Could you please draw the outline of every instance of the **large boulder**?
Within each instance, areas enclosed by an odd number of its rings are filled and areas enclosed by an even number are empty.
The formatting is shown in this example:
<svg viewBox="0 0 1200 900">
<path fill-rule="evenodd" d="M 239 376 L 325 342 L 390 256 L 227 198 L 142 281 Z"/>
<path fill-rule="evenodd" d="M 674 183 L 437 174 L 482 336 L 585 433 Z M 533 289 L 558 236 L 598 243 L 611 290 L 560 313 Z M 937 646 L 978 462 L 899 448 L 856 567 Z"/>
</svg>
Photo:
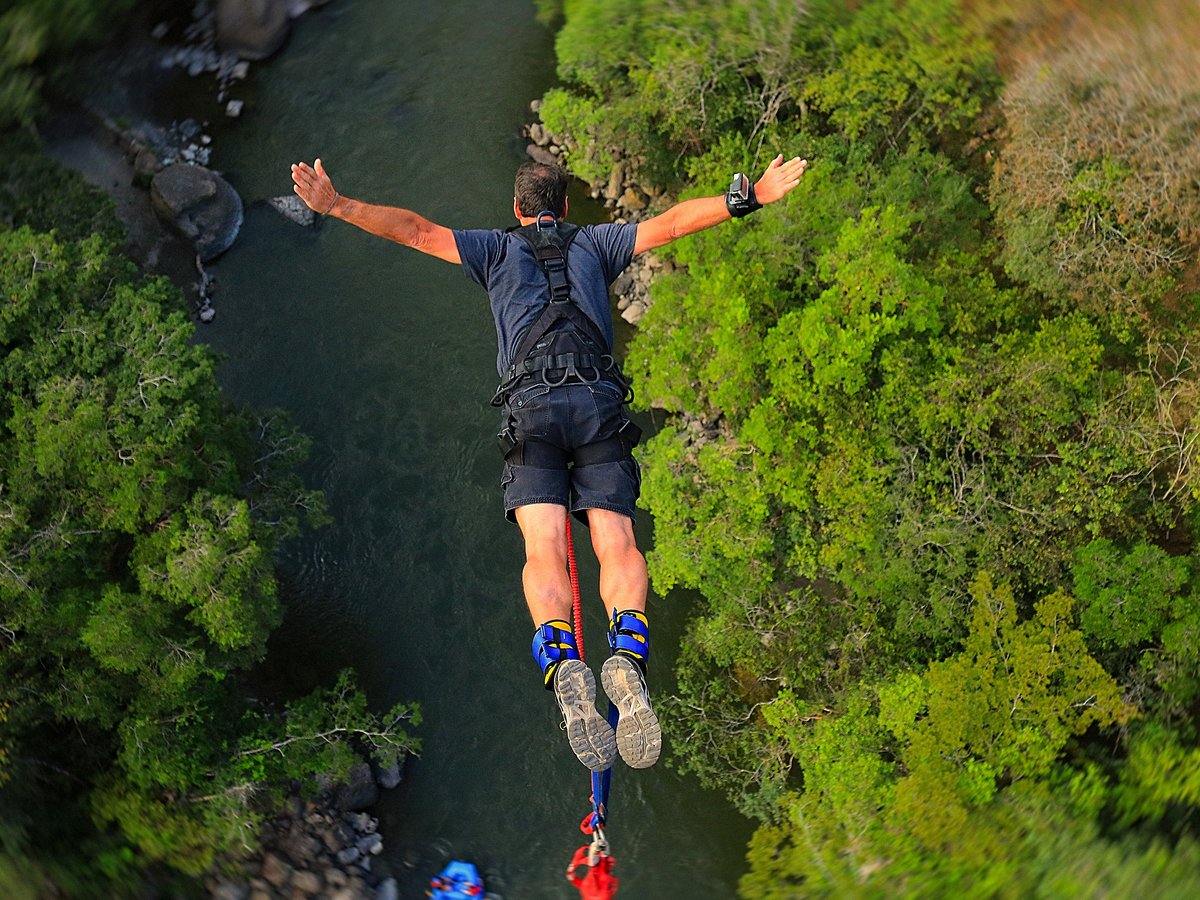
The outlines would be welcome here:
<svg viewBox="0 0 1200 900">
<path fill-rule="evenodd" d="M 205 262 L 215 258 L 231 246 L 238 234 L 244 215 L 242 200 L 234 188 L 219 175 L 203 167 L 179 163 L 167 167 L 155 175 L 151 183 L 151 197 L 154 209 L 160 218 L 193 244 L 200 259 Z"/>
<path fill-rule="evenodd" d="M 288 0 L 216 0 L 216 29 L 218 42 L 223 49 L 235 53 L 243 59 L 262 60 L 274 54 L 282 45 L 288 36 L 291 21 Z"/>
<path fill-rule="evenodd" d="M 359 811 L 367 809 L 379 801 L 381 793 L 370 766 L 363 762 L 353 765 L 347 777 L 347 781 L 336 788 L 333 803 L 335 808 L 345 811 Z"/>
</svg>

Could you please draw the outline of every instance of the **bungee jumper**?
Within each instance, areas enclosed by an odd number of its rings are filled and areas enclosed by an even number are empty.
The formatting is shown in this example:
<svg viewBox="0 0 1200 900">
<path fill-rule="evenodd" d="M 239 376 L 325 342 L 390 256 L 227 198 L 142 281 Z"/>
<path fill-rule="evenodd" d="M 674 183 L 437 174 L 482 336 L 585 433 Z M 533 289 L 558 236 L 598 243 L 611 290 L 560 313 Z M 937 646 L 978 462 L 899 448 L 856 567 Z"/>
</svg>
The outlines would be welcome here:
<svg viewBox="0 0 1200 900">
<path fill-rule="evenodd" d="M 613 355 L 614 336 L 608 288 L 635 256 L 780 200 L 798 185 L 808 161 L 779 154 L 755 183 L 739 172 L 726 194 L 683 201 L 640 223 L 567 224 L 569 174 L 559 166 L 527 161 L 516 170 L 512 213 L 519 224 L 508 229 L 451 230 L 405 208 L 376 205 L 348 197 L 336 190 L 321 160 L 291 165 L 295 193 L 314 211 L 458 266 L 488 293 L 496 329 L 500 383 L 492 402 L 503 411 L 499 438 L 504 456 L 501 478 L 506 518 L 520 526 L 526 554 L 521 583 L 535 630 L 531 649 L 545 688 L 553 693 L 564 718 L 568 743 L 581 762 L 595 774 L 608 771 L 618 754 L 633 769 L 654 765 L 662 749 L 661 730 L 646 688 L 649 635 L 646 562 L 636 543 L 633 527 L 641 475 L 632 452 L 639 435 L 626 414 L 631 388 Z M 609 656 L 599 670 L 604 689 L 619 714 L 615 726 L 595 709 L 596 677 L 583 660 L 569 620 L 571 597 L 567 564 L 568 516 L 586 525 L 600 566 L 599 591 L 608 621 Z"/>
</svg>

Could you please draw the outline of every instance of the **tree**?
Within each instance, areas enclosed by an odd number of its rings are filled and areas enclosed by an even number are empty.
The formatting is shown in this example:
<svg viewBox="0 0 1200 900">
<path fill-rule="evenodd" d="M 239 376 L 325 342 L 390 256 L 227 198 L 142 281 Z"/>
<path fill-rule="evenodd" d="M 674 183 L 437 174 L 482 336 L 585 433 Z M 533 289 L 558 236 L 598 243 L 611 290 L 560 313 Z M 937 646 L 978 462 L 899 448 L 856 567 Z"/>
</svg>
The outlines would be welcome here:
<svg viewBox="0 0 1200 900">
<path fill-rule="evenodd" d="M 351 762 L 371 754 L 386 764 L 419 746 L 404 729 L 418 720 L 414 709 L 398 704 L 382 717 L 372 712 L 349 672 L 332 688 L 294 701 L 277 716 L 247 708 L 243 674 L 266 653 L 267 638 L 281 617 L 271 559 L 277 543 L 325 520 L 320 496 L 305 488 L 297 472 L 308 445 L 280 413 L 235 410 L 222 399 L 215 380 L 216 358 L 193 334 L 181 294 L 164 280 L 142 277 L 107 238 L 108 227 L 75 241 L 33 231 L 19 221 L 39 215 L 22 186 L 36 185 L 57 203 L 78 195 L 82 217 L 104 216 L 105 206 L 70 178 L 18 159 L 11 189 L 9 210 L 20 227 L 0 230 L 0 706 L 0 775 L 9 779 L 0 792 L 0 838 L 30 858 L 16 867 L 38 871 L 70 894 L 73 885 L 105 883 L 117 893 L 145 867 L 162 864 L 192 876 L 255 843 L 258 825 L 292 779 L 343 778 Z"/>
</svg>

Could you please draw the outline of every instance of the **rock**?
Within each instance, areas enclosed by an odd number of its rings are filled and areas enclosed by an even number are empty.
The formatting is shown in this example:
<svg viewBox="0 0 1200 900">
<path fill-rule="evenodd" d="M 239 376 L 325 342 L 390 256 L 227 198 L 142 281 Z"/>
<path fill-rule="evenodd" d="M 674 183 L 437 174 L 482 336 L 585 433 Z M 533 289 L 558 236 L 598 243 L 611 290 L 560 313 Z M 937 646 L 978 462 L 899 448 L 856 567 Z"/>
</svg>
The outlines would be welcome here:
<svg viewBox="0 0 1200 900">
<path fill-rule="evenodd" d="M 215 173 L 200 166 L 176 164 L 167 167 L 155 175 L 151 183 L 151 198 L 154 209 L 162 220 L 192 242 L 201 261 L 208 262 L 218 256 L 232 245 L 241 227 L 244 213 L 241 198 L 229 183 Z"/>
<path fill-rule="evenodd" d="M 248 900 L 251 891 L 248 882 L 226 878 L 222 878 L 209 887 L 210 900 Z"/>
<path fill-rule="evenodd" d="M 338 786 L 333 801 L 334 807 L 346 811 L 356 811 L 363 810 L 377 803 L 380 797 L 380 790 L 367 763 L 358 763 L 351 768 L 347 783 Z"/>
<path fill-rule="evenodd" d="M 380 766 L 376 761 L 372 760 L 375 777 L 381 788 L 390 790 L 398 786 L 403 778 L 402 757 L 398 757 L 392 765 L 386 766 Z"/>
<path fill-rule="evenodd" d="M 133 165 L 134 178 L 137 183 L 144 186 L 149 186 L 153 178 L 162 168 L 162 164 L 156 152 L 151 148 L 143 148 L 136 155 Z"/>
<path fill-rule="evenodd" d="M 297 18 L 312 9 L 318 7 L 326 5 L 330 0 L 287 0 L 288 11 L 291 18 Z"/>
<path fill-rule="evenodd" d="M 376 900 L 399 900 L 399 890 L 395 878 L 389 877 L 381 882 L 376 889 Z"/>
<path fill-rule="evenodd" d="M 324 875 L 324 881 L 328 888 L 335 890 L 346 885 L 349 877 L 345 872 L 338 868 L 330 867 L 325 870 Z"/>
<path fill-rule="evenodd" d="M 278 843 L 278 849 L 294 862 L 310 861 L 315 859 L 322 853 L 322 844 L 318 839 L 298 830 L 292 830 L 282 837 Z"/>
<path fill-rule="evenodd" d="M 622 192 L 625 174 L 623 166 L 617 163 L 610 172 L 606 188 L 604 190 L 604 196 L 610 199 L 616 199 Z"/>
<path fill-rule="evenodd" d="M 526 146 L 526 152 L 529 157 L 537 162 L 545 164 L 558 164 L 556 157 L 546 149 L 532 143 Z"/>
<path fill-rule="evenodd" d="M 540 147 L 546 147 L 551 143 L 550 138 L 542 124 L 538 123 L 532 123 L 529 128 L 529 135 L 532 141 Z"/>
<path fill-rule="evenodd" d="M 268 852 L 263 855 L 262 870 L 262 878 L 275 888 L 282 889 L 290 880 L 294 872 L 293 867 L 286 863 L 276 854 Z"/>
<path fill-rule="evenodd" d="M 315 896 L 320 894 L 324 885 L 320 876 L 310 871 L 296 871 L 291 880 L 290 886 L 293 892 L 305 896 Z"/>
<path fill-rule="evenodd" d="M 378 855 L 382 850 L 383 838 L 377 834 L 370 834 L 360 839 L 356 842 L 355 847 L 361 855 Z"/>
<path fill-rule="evenodd" d="M 302 226 L 312 226 L 316 220 L 316 214 L 297 196 L 293 194 L 271 198 L 267 201 L 271 206 L 286 218 Z"/>
<path fill-rule="evenodd" d="M 639 322 L 646 310 L 645 304 L 639 300 L 635 300 L 621 313 L 621 317 L 631 325 L 635 325 Z"/>
<path fill-rule="evenodd" d="M 357 847 L 348 847 L 338 852 L 336 855 L 337 862 L 341 865 L 346 866 L 355 862 L 360 858 L 361 854 Z"/>
<path fill-rule="evenodd" d="M 647 204 L 637 191 L 631 187 L 625 189 L 618 202 L 621 206 L 630 211 L 637 212 L 645 209 Z"/>
<path fill-rule="evenodd" d="M 287 0 L 216 0 L 216 37 L 221 47 L 238 54 L 242 59 L 261 60 L 270 57 L 282 46 L 290 30 L 290 20 Z"/>
<path fill-rule="evenodd" d="M 236 99 L 230 99 L 225 106 L 225 116 L 232 118 L 236 118 L 240 116 L 244 107 L 244 101 Z"/>
</svg>

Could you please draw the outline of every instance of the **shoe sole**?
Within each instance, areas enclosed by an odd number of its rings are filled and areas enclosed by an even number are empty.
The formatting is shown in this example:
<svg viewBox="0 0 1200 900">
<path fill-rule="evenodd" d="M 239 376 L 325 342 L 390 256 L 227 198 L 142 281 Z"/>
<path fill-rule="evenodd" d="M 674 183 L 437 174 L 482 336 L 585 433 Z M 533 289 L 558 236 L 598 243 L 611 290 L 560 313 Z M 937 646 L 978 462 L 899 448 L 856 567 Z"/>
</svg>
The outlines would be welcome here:
<svg viewBox="0 0 1200 900">
<path fill-rule="evenodd" d="M 658 761 L 662 747 L 661 727 L 652 708 L 639 671 L 635 663 L 623 654 L 609 657 L 602 667 L 601 678 L 606 693 L 620 713 L 615 735 L 617 747 L 621 757 L 629 767 L 638 769 L 650 767 Z"/>
<path fill-rule="evenodd" d="M 559 664 L 554 674 L 555 694 L 563 714 L 568 741 L 572 750 L 583 765 L 593 772 L 603 771 L 611 767 L 616 757 L 617 741 L 613 729 L 604 717 L 595 708 L 596 684 L 592 671 L 581 660 L 566 660 Z"/>
</svg>

